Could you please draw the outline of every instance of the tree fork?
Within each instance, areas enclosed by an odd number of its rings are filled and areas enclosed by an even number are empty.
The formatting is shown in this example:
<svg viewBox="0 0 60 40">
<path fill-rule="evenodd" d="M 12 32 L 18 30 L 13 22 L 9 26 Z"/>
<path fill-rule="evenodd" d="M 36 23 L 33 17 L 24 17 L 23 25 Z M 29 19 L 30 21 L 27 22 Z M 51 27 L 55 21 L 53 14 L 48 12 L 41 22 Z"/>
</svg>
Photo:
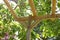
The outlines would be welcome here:
<svg viewBox="0 0 60 40">
<path fill-rule="evenodd" d="M 31 29 L 32 31 L 31 27 L 31 23 L 32 21 L 31 16 L 30 14 L 28 22 L 27 33 L 27 40 L 31 40 Z"/>
</svg>

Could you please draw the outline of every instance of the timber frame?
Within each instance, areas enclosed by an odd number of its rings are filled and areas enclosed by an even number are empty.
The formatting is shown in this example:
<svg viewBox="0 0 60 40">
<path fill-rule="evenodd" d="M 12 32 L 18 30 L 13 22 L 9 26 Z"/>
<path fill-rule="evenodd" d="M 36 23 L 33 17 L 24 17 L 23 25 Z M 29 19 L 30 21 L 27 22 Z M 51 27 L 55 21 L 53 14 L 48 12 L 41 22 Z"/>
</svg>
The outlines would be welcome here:
<svg viewBox="0 0 60 40">
<path fill-rule="evenodd" d="M 28 17 L 17 17 L 16 13 L 14 11 L 10 5 L 8 1 L 9 0 L 4 0 L 4 1 L 6 4 L 12 15 L 15 19 L 15 20 L 19 22 L 23 22 L 28 21 L 29 23 L 27 27 L 27 31 L 28 29 L 27 34 L 27 40 L 31 40 L 31 29 L 37 26 L 38 23 L 39 25 L 40 21 L 40 20 L 44 19 L 53 18 L 60 18 L 60 14 L 55 14 L 56 8 L 56 0 L 52 0 L 52 6 L 51 11 L 52 9 L 52 14 L 50 15 L 46 15 L 42 16 L 44 15 L 40 16 L 37 16 L 37 11 L 34 4 L 33 0 L 28 0 L 31 8 L 31 10 L 33 14 L 33 17 L 32 15 Z M 32 24 L 31 26 L 31 21 L 35 20 L 34 21 L 36 22 L 32 23 Z"/>
</svg>

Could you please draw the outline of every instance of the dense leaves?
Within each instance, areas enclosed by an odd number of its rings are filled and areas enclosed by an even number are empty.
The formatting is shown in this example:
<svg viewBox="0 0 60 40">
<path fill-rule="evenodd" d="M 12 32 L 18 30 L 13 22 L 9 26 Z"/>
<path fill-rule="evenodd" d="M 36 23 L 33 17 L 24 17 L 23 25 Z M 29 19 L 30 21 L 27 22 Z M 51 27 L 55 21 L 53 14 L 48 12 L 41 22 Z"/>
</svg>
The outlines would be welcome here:
<svg viewBox="0 0 60 40">
<path fill-rule="evenodd" d="M 9 40 L 14 40 L 12 39 L 17 40 L 26 40 L 26 34 L 27 30 L 26 32 L 27 29 L 21 24 L 14 20 L 13 16 L 11 15 L 5 4 L 0 4 L 0 38 L 5 39 L 3 38 L 8 37 Z M 54 19 L 50 18 L 52 19 L 44 19 L 39 21 L 41 21 L 38 25 L 38 26 L 33 29 L 31 34 L 32 36 L 31 35 L 32 39 L 30 40 L 42 39 L 46 39 L 47 40 L 47 38 L 55 37 L 57 39 L 55 40 L 60 39 L 59 36 L 60 38 L 60 19 L 56 19 L 58 18 Z M 38 16 L 49 14 L 51 13 L 51 2 L 52 4 L 51 0 L 34 0 L 35 8 L 36 6 Z M 19 0 L 17 4 L 20 6 L 18 7 L 14 10 L 19 17 L 24 16 L 22 17 L 27 16 L 31 15 L 32 12 L 31 11 L 30 6 L 27 0 Z M 60 8 L 60 0 L 58 0 L 57 3 L 57 7 Z M 29 12 L 30 12 L 30 13 L 29 14 Z"/>
</svg>

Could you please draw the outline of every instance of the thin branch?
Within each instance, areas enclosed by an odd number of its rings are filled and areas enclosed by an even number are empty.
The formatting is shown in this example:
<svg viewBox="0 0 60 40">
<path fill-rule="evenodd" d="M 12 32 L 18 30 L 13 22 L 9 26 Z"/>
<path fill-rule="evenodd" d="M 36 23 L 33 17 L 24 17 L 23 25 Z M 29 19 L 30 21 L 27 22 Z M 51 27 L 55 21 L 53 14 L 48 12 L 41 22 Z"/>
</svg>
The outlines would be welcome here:
<svg viewBox="0 0 60 40">
<path fill-rule="evenodd" d="M 8 0 L 4 0 L 4 1 L 6 4 L 11 13 L 16 20 L 17 17 L 15 13 L 9 3 Z"/>
<path fill-rule="evenodd" d="M 35 6 L 33 0 L 29 0 L 30 8 L 31 6 L 31 11 L 33 12 L 33 16 L 37 16 L 37 9 L 36 11 Z"/>
<path fill-rule="evenodd" d="M 11 13 L 16 21 L 24 21 L 28 19 L 28 17 L 17 17 L 16 13 L 14 11 L 10 5 L 8 1 L 9 0 L 4 0 L 4 1 L 6 4 Z"/>
<path fill-rule="evenodd" d="M 52 0 L 52 15 L 55 15 L 56 7 L 56 0 Z"/>
<path fill-rule="evenodd" d="M 17 4 L 14 8 L 14 11 L 18 6 Z"/>
<path fill-rule="evenodd" d="M 14 10 L 18 7 L 20 6 L 17 4 L 14 9 Z"/>
</svg>

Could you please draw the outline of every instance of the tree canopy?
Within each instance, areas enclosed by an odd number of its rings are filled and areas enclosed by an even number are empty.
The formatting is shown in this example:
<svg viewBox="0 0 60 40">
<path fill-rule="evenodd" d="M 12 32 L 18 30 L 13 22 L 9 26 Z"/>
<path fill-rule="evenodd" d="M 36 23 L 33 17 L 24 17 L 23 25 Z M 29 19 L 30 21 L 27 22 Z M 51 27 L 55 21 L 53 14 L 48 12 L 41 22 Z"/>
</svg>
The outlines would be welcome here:
<svg viewBox="0 0 60 40">
<path fill-rule="evenodd" d="M 36 40 L 36 39 L 40 40 L 38 39 L 42 40 L 40 39 L 47 40 L 49 39 L 47 38 L 54 38 L 54 36 L 56 40 L 58 39 L 59 40 L 60 38 L 59 39 L 60 35 L 60 15 L 59 17 L 60 12 L 59 14 L 60 8 L 60 0 L 57 0 L 55 5 L 56 7 L 56 9 L 52 8 L 53 1 L 51 0 L 33 0 L 33 2 L 32 2 L 28 0 L 20 0 L 14 1 L 14 0 L 12 1 L 16 2 L 17 5 L 14 7 L 13 8 L 14 4 L 11 3 L 9 6 L 6 2 L 6 4 L 0 4 L 0 39 L 2 39 L 6 38 L 7 35 L 9 40 L 14 40 L 12 39 L 17 40 L 26 40 L 27 28 L 28 25 L 31 24 L 33 26 L 35 27 L 34 28 L 30 27 L 32 28 L 31 32 L 32 30 L 31 35 L 31 40 Z M 34 25 L 38 22 L 37 21 L 39 22 L 36 27 Z M 14 14 L 15 12 L 16 16 L 13 14 L 12 16 L 12 11 Z M 13 9 L 11 9 L 12 6 Z M 57 15 L 52 15 L 55 14 Z M 31 23 L 28 22 L 30 21 Z M 34 1 L 34 5 L 33 3 Z M 9 7 L 11 8 L 8 8 Z M 13 11 L 14 9 L 14 12 Z M 55 12 L 52 12 L 53 11 Z M 40 20 L 41 19 L 43 20 Z"/>
</svg>

